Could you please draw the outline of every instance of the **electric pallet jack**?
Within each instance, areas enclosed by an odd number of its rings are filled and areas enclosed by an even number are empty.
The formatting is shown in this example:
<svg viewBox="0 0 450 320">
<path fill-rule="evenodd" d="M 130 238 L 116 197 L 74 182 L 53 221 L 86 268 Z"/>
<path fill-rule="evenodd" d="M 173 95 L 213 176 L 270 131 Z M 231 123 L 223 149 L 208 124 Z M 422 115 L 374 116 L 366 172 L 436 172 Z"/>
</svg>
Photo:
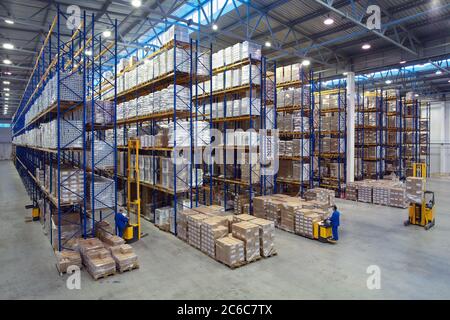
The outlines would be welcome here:
<svg viewBox="0 0 450 320">
<path fill-rule="evenodd" d="M 327 219 L 319 222 L 315 222 L 313 226 L 313 235 L 314 239 L 318 240 L 318 241 L 326 243 L 334 244 L 338 243 L 336 241 L 332 239 L 332 227 L 330 221 Z"/>
<path fill-rule="evenodd" d="M 435 197 L 433 191 L 424 190 L 422 198 L 420 203 L 415 203 L 411 202 L 409 207 L 409 211 L 408 220 L 404 221 L 404 226 L 413 225 L 423 226 L 425 230 L 428 230 L 435 225 L 434 211 L 435 201 Z M 422 177 L 425 181 L 426 173 L 426 164 L 422 163 L 413 163 L 413 177 Z"/>
</svg>

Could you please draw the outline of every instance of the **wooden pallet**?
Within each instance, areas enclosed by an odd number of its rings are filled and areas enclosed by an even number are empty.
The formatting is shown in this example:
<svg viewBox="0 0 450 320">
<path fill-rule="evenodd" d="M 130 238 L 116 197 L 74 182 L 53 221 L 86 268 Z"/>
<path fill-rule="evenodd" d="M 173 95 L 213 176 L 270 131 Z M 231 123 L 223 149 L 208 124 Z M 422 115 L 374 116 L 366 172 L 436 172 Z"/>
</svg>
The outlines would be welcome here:
<svg viewBox="0 0 450 320">
<path fill-rule="evenodd" d="M 263 256 L 261 257 L 265 259 L 278 255 L 278 254 L 275 250 L 274 252 L 267 256 Z"/>
<path fill-rule="evenodd" d="M 123 273 L 129 271 L 136 270 L 134 269 L 139 269 L 140 267 L 138 263 L 131 265 L 122 269 L 120 268 L 118 269 L 119 273 Z"/>
<path fill-rule="evenodd" d="M 116 271 L 115 270 L 113 271 L 106 273 L 98 275 L 93 275 L 92 273 L 88 271 L 88 272 L 96 281 L 103 278 L 108 278 L 106 277 L 112 276 L 116 274 Z"/>
</svg>

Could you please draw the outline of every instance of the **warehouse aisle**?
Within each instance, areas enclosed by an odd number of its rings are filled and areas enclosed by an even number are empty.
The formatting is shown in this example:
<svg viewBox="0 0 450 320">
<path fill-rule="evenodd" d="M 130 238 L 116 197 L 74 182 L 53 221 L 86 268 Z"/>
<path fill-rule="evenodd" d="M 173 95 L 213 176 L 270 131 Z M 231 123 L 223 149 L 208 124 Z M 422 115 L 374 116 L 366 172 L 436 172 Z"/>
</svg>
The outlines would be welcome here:
<svg viewBox="0 0 450 320">
<path fill-rule="evenodd" d="M 54 265 L 55 261 L 50 245 L 38 222 L 26 223 L 23 218 L 29 214 L 24 207 L 29 201 L 20 179 L 12 163 L 0 160 L 0 174 L 2 182 L 0 189 L 1 223 L 0 242 L 0 299 L 111 299 L 115 298 L 134 299 L 301 299 L 369 299 L 450 298 L 450 263 L 448 235 L 450 231 L 450 179 L 433 179 L 429 184 L 431 189 L 437 192 L 437 228 L 429 231 L 414 227 L 403 227 L 402 223 L 407 213 L 403 210 L 338 200 L 338 204 L 342 214 L 341 242 L 335 246 L 324 244 L 277 230 L 276 247 L 280 255 L 233 270 L 227 268 L 169 234 L 160 231 L 145 221 L 143 230 L 150 234 L 134 246 L 141 260 L 141 269 L 94 282 L 86 272 L 82 271 L 81 290 L 70 290 L 66 288 L 67 276 L 59 277 Z M 368 275 L 366 271 L 369 265 L 378 265 L 381 269 L 381 290 L 369 290 L 366 285 Z"/>
</svg>

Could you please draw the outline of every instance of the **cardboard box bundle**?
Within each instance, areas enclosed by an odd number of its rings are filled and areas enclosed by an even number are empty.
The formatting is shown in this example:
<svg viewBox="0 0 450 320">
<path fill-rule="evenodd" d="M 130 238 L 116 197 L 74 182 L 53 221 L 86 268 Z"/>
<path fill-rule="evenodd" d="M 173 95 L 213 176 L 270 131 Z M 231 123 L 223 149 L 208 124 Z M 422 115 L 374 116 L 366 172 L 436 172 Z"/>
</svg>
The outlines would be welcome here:
<svg viewBox="0 0 450 320">
<path fill-rule="evenodd" d="M 370 184 L 362 184 L 358 186 L 358 201 L 362 202 L 371 203 L 372 203 L 373 200 L 372 195 L 372 185 Z"/>
<path fill-rule="evenodd" d="M 302 208 L 302 204 L 303 202 L 301 199 L 297 198 L 293 198 L 286 202 L 282 204 L 280 212 L 281 219 L 280 228 L 287 231 L 292 232 L 296 231 L 295 230 L 295 212 L 300 209 Z"/>
<path fill-rule="evenodd" d="M 284 203 L 284 201 L 275 199 L 272 199 L 266 203 L 266 218 L 269 220 L 274 222 L 275 226 L 277 226 L 278 227 L 281 223 L 281 208 Z"/>
<path fill-rule="evenodd" d="M 260 249 L 260 255 L 263 257 L 268 257 L 272 255 L 276 252 L 274 244 L 275 232 L 275 224 L 271 221 L 264 219 L 256 218 L 252 220 L 251 219 L 251 223 L 258 225 L 259 229 Z"/>
<path fill-rule="evenodd" d="M 357 201 L 358 199 L 358 189 L 359 183 L 355 182 L 351 182 L 346 184 L 346 199 L 348 200 Z"/>
<path fill-rule="evenodd" d="M 177 223 L 177 236 L 181 239 L 185 241 L 188 241 L 188 216 L 194 215 L 198 214 L 198 212 L 191 209 L 185 209 L 187 210 L 177 211 L 177 217 L 176 215 Z"/>
<path fill-rule="evenodd" d="M 266 219 L 266 202 L 269 198 L 270 200 L 270 196 L 258 196 L 253 198 L 253 211 L 254 217 L 259 218 Z"/>
<path fill-rule="evenodd" d="M 115 262 L 117 270 L 121 272 L 137 268 L 139 268 L 138 257 L 131 246 L 127 244 L 120 244 L 122 245 L 112 246 L 110 249 L 111 255 Z"/>
<path fill-rule="evenodd" d="M 390 190 L 389 202 L 389 206 L 402 208 L 406 208 L 407 204 L 406 192 L 405 188 L 401 187 L 395 188 L 397 187 L 392 187 Z"/>
<path fill-rule="evenodd" d="M 62 273 L 66 273 L 69 266 L 76 266 L 79 268 L 83 267 L 82 266 L 82 262 L 80 253 L 76 251 L 67 250 L 64 250 L 60 251 L 55 251 L 55 256 L 56 254 L 57 261 L 56 265 L 59 272 Z"/>
<path fill-rule="evenodd" d="M 198 249 L 201 250 L 201 227 L 202 221 L 208 218 L 209 217 L 203 214 L 197 214 L 195 215 L 189 215 L 187 216 L 188 226 L 188 243 Z"/>
<path fill-rule="evenodd" d="M 307 201 L 316 200 L 320 202 L 322 202 L 330 206 L 334 205 L 335 203 L 335 195 L 333 190 L 331 190 L 323 188 L 314 188 L 306 191 L 305 196 L 305 197 Z"/>
<path fill-rule="evenodd" d="M 381 185 L 374 185 L 372 191 L 373 189 L 373 199 L 372 199 L 374 204 L 389 205 L 390 195 L 390 189 L 385 186 Z"/>
<path fill-rule="evenodd" d="M 104 248 L 97 248 L 99 249 L 89 250 L 86 254 L 84 258 L 83 256 L 83 261 L 88 271 L 95 280 L 103 276 L 114 274 L 116 270 L 116 264 L 114 260 L 111 255 L 110 251 Z"/>
<path fill-rule="evenodd" d="M 295 233 L 306 237 L 313 238 L 314 236 L 313 232 L 314 224 L 315 223 L 320 221 L 324 219 L 320 214 L 308 209 L 298 209 L 295 213 Z"/>
<path fill-rule="evenodd" d="M 155 225 L 156 225 L 161 229 L 165 231 L 170 231 L 171 233 L 175 233 L 174 226 L 175 228 L 174 224 L 171 219 L 175 218 L 174 217 L 174 208 L 170 206 L 169 206 L 164 207 L 155 209 Z"/>
<path fill-rule="evenodd" d="M 241 265 L 245 263 L 245 246 L 243 241 L 230 236 L 226 237 L 220 238 L 216 240 L 216 260 L 217 260 L 231 267 L 236 267 Z"/>
<path fill-rule="evenodd" d="M 407 177 L 406 180 L 406 194 L 407 198 L 410 202 L 419 204 L 422 203 L 423 196 L 425 188 L 425 179 L 420 177 Z"/>
<path fill-rule="evenodd" d="M 213 258 L 216 258 L 215 245 L 216 239 L 218 239 L 227 236 L 229 232 L 228 223 L 227 219 L 223 217 L 217 216 L 202 220 L 201 227 L 200 225 L 201 233 L 201 251 Z"/>
<path fill-rule="evenodd" d="M 232 226 L 232 233 L 234 237 L 243 241 L 245 245 L 245 257 L 247 262 L 250 262 L 256 260 L 260 257 L 260 251 L 259 230 L 259 226 L 250 222 L 242 221 L 244 222 L 234 223 Z"/>
</svg>

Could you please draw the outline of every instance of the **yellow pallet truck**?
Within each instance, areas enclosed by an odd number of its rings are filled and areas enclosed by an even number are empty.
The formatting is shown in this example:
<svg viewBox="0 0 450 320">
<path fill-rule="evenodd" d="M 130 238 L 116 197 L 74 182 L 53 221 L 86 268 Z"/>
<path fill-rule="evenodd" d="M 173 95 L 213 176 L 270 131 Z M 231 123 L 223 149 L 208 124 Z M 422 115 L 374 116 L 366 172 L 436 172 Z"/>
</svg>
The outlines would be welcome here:
<svg viewBox="0 0 450 320">
<path fill-rule="evenodd" d="M 409 207 L 409 211 L 408 220 L 404 221 L 404 226 L 412 225 L 416 225 L 424 227 L 426 231 L 435 225 L 434 211 L 435 201 L 434 191 L 424 190 L 422 198 L 421 203 L 415 203 L 411 202 Z M 413 177 L 422 177 L 425 181 L 426 175 L 426 164 L 422 163 L 413 163 Z"/>
<path fill-rule="evenodd" d="M 314 239 L 318 240 L 318 241 L 326 243 L 334 244 L 338 243 L 334 240 L 332 240 L 332 227 L 330 222 L 326 219 L 326 220 L 315 222 L 313 226 L 313 235 Z"/>
</svg>

